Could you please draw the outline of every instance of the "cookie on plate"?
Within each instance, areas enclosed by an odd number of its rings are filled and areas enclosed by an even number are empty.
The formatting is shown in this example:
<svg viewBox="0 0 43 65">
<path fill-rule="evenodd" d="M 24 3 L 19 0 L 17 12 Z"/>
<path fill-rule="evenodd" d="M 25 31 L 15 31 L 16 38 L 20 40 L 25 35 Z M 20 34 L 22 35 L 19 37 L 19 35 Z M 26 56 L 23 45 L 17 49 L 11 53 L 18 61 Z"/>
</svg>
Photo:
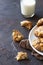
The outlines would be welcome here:
<svg viewBox="0 0 43 65">
<path fill-rule="evenodd" d="M 43 18 L 42 18 L 40 19 L 39 19 L 36 25 L 38 26 L 42 26 L 43 24 Z"/>
<path fill-rule="evenodd" d="M 34 31 L 35 36 L 39 37 L 43 37 L 43 26 L 40 26 L 36 28 L 35 33 Z"/>
</svg>

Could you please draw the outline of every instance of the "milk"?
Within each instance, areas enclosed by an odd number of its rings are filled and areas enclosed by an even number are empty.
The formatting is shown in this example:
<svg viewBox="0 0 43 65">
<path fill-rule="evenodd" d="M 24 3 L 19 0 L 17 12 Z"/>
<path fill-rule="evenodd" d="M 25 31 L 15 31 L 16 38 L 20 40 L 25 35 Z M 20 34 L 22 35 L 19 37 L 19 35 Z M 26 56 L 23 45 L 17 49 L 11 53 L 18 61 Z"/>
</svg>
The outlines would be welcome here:
<svg viewBox="0 0 43 65">
<path fill-rule="evenodd" d="M 24 15 L 26 17 L 33 17 L 35 13 L 35 9 L 36 1 L 34 0 L 21 0 L 20 6 L 21 4 L 21 11 L 22 15 Z"/>
</svg>

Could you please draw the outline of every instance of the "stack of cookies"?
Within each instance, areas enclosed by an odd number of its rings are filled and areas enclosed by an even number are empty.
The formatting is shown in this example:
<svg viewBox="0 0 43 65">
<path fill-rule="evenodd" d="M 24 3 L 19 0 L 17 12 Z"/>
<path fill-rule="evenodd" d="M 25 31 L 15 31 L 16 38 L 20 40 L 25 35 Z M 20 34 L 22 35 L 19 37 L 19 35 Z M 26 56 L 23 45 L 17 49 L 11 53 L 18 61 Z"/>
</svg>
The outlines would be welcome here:
<svg viewBox="0 0 43 65">
<path fill-rule="evenodd" d="M 34 33 L 37 38 L 37 40 L 36 38 L 33 42 L 33 46 L 39 51 L 43 52 L 43 18 L 42 18 L 40 19 L 39 19 L 36 25 L 37 25 L 37 28 L 36 28 Z"/>
</svg>

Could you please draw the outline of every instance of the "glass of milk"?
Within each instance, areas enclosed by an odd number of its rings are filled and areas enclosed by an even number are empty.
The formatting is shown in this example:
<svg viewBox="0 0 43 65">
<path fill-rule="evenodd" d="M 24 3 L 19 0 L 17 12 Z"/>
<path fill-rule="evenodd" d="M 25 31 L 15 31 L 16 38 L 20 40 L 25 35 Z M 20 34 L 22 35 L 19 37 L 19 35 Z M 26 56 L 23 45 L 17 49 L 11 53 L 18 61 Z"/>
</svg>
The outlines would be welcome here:
<svg viewBox="0 0 43 65">
<path fill-rule="evenodd" d="M 35 10 L 36 0 L 21 0 L 20 2 L 21 10 L 22 16 L 23 14 L 26 18 L 29 17 L 33 17 L 35 14 Z"/>
</svg>

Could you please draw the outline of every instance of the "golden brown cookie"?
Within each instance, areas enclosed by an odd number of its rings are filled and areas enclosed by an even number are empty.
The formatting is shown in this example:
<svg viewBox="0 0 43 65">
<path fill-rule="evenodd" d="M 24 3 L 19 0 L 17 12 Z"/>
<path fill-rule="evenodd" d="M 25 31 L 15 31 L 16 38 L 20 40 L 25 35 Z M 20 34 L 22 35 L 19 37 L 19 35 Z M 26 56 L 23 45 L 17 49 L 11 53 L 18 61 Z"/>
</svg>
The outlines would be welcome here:
<svg viewBox="0 0 43 65">
<path fill-rule="evenodd" d="M 39 26 L 43 25 L 43 18 L 39 19 L 36 25 Z"/>
<path fill-rule="evenodd" d="M 38 50 L 39 51 L 43 52 L 43 42 L 40 41 L 40 39 L 37 39 L 33 41 L 33 44 L 34 48 Z"/>
<path fill-rule="evenodd" d="M 35 33 L 34 31 L 35 36 L 39 37 L 43 37 L 43 26 L 40 26 L 36 28 Z"/>
<path fill-rule="evenodd" d="M 35 49 L 40 50 L 40 45 L 39 47 L 40 40 L 39 39 L 35 39 L 34 41 L 33 39 L 33 44 L 34 48 L 37 48 Z"/>
<path fill-rule="evenodd" d="M 37 45 L 36 44 L 40 43 L 40 39 L 38 37 L 37 39 L 33 40 L 33 45 Z"/>
<path fill-rule="evenodd" d="M 18 52 L 17 56 L 16 57 L 17 61 L 24 60 L 24 59 L 28 59 L 28 56 L 26 52 Z"/>
<path fill-rule="evenodd" d="M 40 43 L 34 45 L 33 43 L 34 48 L 38 50 L 39 51 L 41 51 Z"/>
<path fill-rule="evenodd" d="M 30 21 L 25 20 L 20 22 L 21 26 L 26 27 L 24 28 L 31 29 L 32 27 L 32 22 Z"/>
<path fill-rule="evenodd" d="M 13 30 L 12 35 L 13 41 L 17 41 L 17 42 L 21 41 L 24 37 L 22 33 L 17 30 Z"/>
<path fill-rule="evenodd" d="M 39 38 L 40 42 L 43 43 L 43 38 Z"/>
</svg>

